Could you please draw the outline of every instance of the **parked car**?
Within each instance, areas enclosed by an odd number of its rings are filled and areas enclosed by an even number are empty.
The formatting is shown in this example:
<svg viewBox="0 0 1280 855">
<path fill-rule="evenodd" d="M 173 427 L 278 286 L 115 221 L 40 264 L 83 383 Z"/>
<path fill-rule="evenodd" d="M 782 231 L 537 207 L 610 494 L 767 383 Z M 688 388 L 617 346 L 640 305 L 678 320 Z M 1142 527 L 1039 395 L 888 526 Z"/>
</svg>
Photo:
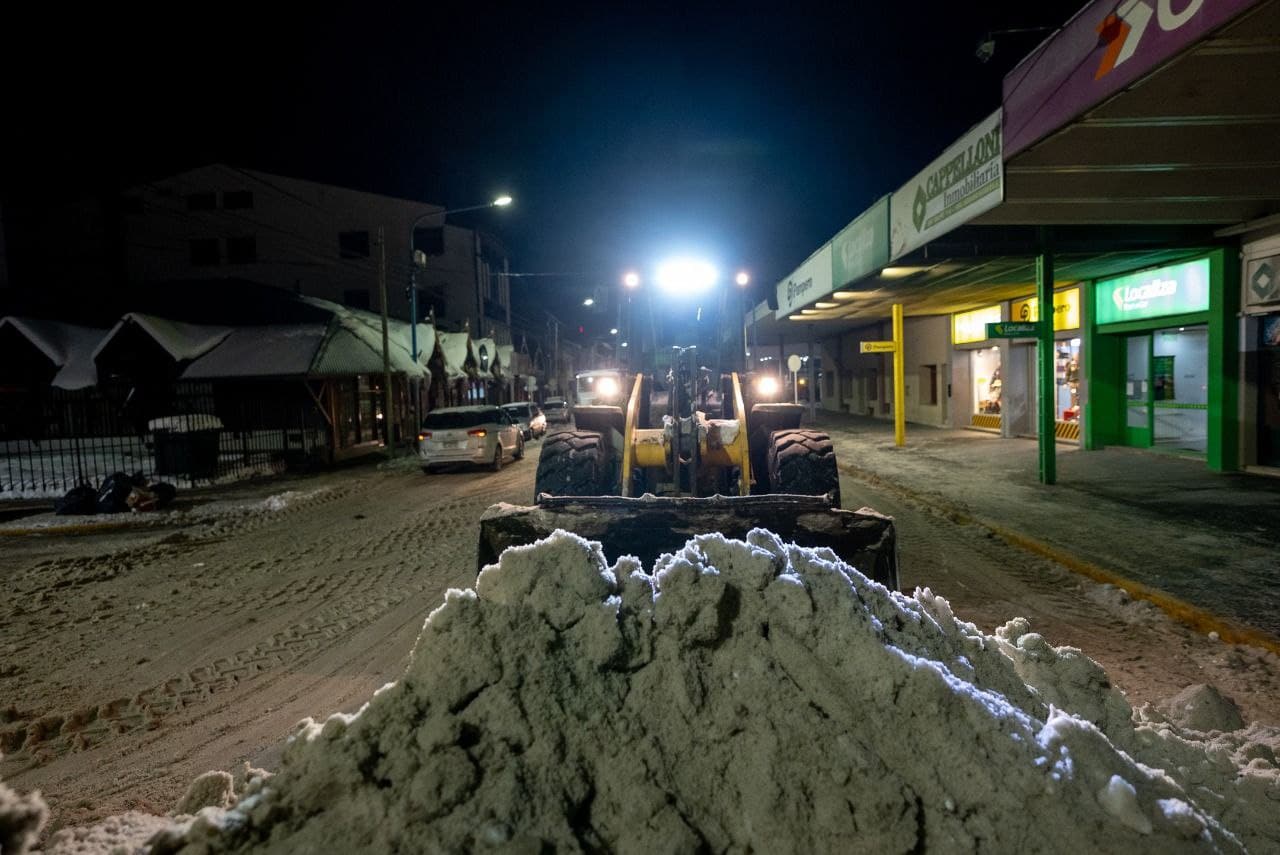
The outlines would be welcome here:
<svg viewBox="0 0 1280 855">
<path fill-rule="evenodd" d="M 500 469 L 507 458 L 518 460 L 524 456 L 524 440 L 520 428 L 508 413 L 496 405 L 480 405 L 437 409 L 427 414 L 418 436 L 418 456 L 423 472 L 429 474 L 440 465 L 456 463 L 489 465 L 495 472 Z"/>
<path fill-rule="evenodd" d="M 546 417 L 547 423 L 553 423 L 568 424 L 571 420 L 571 412 L 568 402 L 562 397 L 552 397 L 546 399 L 542 405 L 542 409 Z"/>
<path fill-rule="evenodd" d="M 546 433 L 547 425 L 547 419 L 537 405 L 530 402 L 515 402 L 502 405 L 502 409 L 507 412 L 521 429 L 525 441 L 540 437 Z"/>
</svg>

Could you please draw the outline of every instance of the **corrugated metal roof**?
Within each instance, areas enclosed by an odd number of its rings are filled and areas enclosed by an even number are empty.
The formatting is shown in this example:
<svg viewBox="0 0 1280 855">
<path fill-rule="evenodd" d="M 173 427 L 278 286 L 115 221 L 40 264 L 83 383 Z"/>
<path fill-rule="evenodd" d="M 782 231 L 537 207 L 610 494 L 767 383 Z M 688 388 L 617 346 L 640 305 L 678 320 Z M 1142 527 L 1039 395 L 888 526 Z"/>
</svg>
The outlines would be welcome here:
<svg viewBox="0 0 1280 855">
<path fill-rule="evenodd" d="M 192 362 L 182 374 L 183 379 L 241 378 L 260 377 L 303 377 L 313 374 L 312 368 L 327 334 L 328 324 L 294 324 L 236 328 L 214 349 Z"/>
<path fill-rule="evenodd" d="M 98 345 L 107 334 L 107 330 L 79 326 L 58 321 L 8 316 L 0 320 L 0 326 L 10 325 L 36 347 L 59 369 L 50 384 L 55 387 L 70 390 L 94 386 L 97 381 L 97 371 L 93 356 Z"/>
<path fill-rule="evenodd" d="M 497 344 L 492 338 L 478 338 L 471 341 L 473 357 L 476 364 L 475 376 L 479 379 L 488 380 L 500 376 L 500 368 L 497 364 Z"/>
</svg>

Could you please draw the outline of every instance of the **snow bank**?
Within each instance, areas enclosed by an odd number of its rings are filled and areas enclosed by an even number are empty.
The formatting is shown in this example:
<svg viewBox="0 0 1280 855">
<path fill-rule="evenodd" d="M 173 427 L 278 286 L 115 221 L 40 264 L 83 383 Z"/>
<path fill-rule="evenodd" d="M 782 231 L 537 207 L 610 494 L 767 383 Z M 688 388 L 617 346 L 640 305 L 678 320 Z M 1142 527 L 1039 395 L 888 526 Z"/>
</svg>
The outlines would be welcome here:
<svg viewBox="0 0 1280 855">
<path fill-rule="evenodd" d="M 219 809 L 227 784 L 208 781 L 190 807 L 203 806 L 151 839 L 151 851 L 591 851 L 1020 851 L 1231 852 L 1280 848 L 1275 732 L 1254 726 L 1200 740 L 1156 710 L 1133 713 L 1098 665 L 1073 648 L 1052 647 L 1019 618 L 990 636 L 955 618 L 946 600 L 925 589 L 908 598 L 868 580 L 828 551 L 785 546 L 773 534 L 757 529 L 743 543 L 712 535 L 696 538 L 645 573 L 632 558 L 607 566 L 598 545 L 562 531 L 532 546 L 509 549 L 479 575 L 475 590 L 451 590 L 427 620 L 404 678 L 381 689 L 358 713 L 302 722 L 275 775 L 251 776 L 231 809 Z"/>
</svg>

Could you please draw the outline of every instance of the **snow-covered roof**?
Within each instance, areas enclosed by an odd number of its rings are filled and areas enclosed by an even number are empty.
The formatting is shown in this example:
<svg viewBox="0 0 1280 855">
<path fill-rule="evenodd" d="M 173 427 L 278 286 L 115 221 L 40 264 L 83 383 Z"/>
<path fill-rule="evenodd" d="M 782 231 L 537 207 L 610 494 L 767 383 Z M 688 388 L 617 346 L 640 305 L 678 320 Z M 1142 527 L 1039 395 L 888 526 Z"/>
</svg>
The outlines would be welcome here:
<svg viewBox="0 0 1280 855">
<path fill-rule="evenodd" d="M 450 333 L 444 332 L 437 332 L 437 342 L 443 357 L 446 379 L 450 381 L 462 380 L 468 376 L 465 367 L 470 351 L 470 342 L 469 333 L 465 332 Z"/>
<path fill-rule="evenodd" d="M 313 297 L 300 297 L 302 301 L 330 312 L 341 331 L 335 331 L 322 352 L 323 366 L 315 366 L 314 374 L 372 373 L 382 371 L 382 319 L 380 314 L 350 307 Z M 431 353 L 431 340 L 434 331 L 430 324 L 418 324 L 418 361 L 413 361 L 411 351 L 411 328 L 408 322 L 395 319 L 388 319 L 388 353 L 391 372 L 426 378 L 431 377 L 426 365 Z M 366 350 L 371 352 L 377 357 L 377 366 L 368 369 Z M 363 366 L 355 370 L 344 370 L 353 366 Z"/>
<path fill-rule="evenodd" d="M 514 364 L 514 358 L 515 350 L 513 345 L 497 345 L 498 359 L 503 377 L 513 377 L 516 373 Z"/>
<path fill-rule="evenodd" d="M 232 328 L 224 326 L 209 326 L 185 323 L 140 313 L 126 313 L 98 343 L 91 355 L 95 360 L 113 339 L 130 324 L 138 326 L 170 355 L 176 363 L 195 359 L 217 346 L 231 333 Z"/>
<path fill-rule="evenodd" d="M 479 379 L 489 380 L 501 375 L 497 365 L 496 366 L 497 352 L 496 342 L 490 338 L 471 339 L 472 353 L 475 363 L 475 376 Z"/>
<path fill-rule="evenodd" d="M 182 379 L 244 378 L 257 377 L 303 377 L 313 374 L 313 368 L 330 326 L 320 323 L 242 327 L 236 328 L 215 348 L 191 363 L 182 373 Z"/>
<path fill-rule="evenodd" d="M 97 346 L 107 334 L 107 330 L 80 326 L 52 320 L 35 319 L 7 316 L 0 320 L 0 326 L 10 325 L 50 360 L 59 369 L 53 379 L 51 385 L 58 388 L 73 390 L 95 385 L 97 381 L 97 370 L 93 359 Z"/>
</svg>

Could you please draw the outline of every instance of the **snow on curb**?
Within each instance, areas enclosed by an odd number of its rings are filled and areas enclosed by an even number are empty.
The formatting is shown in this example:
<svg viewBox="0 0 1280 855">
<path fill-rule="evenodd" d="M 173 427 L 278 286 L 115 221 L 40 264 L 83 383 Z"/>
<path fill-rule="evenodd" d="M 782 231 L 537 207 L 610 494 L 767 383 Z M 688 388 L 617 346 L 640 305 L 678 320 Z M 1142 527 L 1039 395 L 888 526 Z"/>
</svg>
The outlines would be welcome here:
<svg viewBox="0 0 1280 855">
<path fill-rule="evenodd" d="M 465 851 L 501 847 L 514 851 L 1021 851 L 1232 852 L 1277 848 L 1277 730 L 1255 726 L 1230 732 L 1197 733 L 1156 710 L 1132 711 L 1098 664 L 1074 648 L 1052 646 L 1017 618 L 990 635 L 954 617 L 946 600 L 925 589 L 908 598 L 872 582 L 825 549 L 799 549 L 757 529 L 743 542 L 706 534 L 658 561 L 651 575 L 628 557 L 609 568 L 598 545 L 562 531 L 532 546 L 512 548 L 480 573 L 474 590 L 451 590 L 426 621 L 403 679 L 380 689 L 358 713 L 301 722 L 275 775 L 253 774 L 227 810 L 226 777 L 206 779 L 184 803 L 190 811 L 148 839 L 150 851 Z M 1197 690 L 1171 707 L 1213 710 L 1196 721 L 1229 725 L 1221 700 Z M 48 852 L 85 851 L 86 830 L 63 830 L 50 839 Z M 132 839 L 111 838 L 123 851 L 142 851 L 142 831 Z"/>
</svg>

